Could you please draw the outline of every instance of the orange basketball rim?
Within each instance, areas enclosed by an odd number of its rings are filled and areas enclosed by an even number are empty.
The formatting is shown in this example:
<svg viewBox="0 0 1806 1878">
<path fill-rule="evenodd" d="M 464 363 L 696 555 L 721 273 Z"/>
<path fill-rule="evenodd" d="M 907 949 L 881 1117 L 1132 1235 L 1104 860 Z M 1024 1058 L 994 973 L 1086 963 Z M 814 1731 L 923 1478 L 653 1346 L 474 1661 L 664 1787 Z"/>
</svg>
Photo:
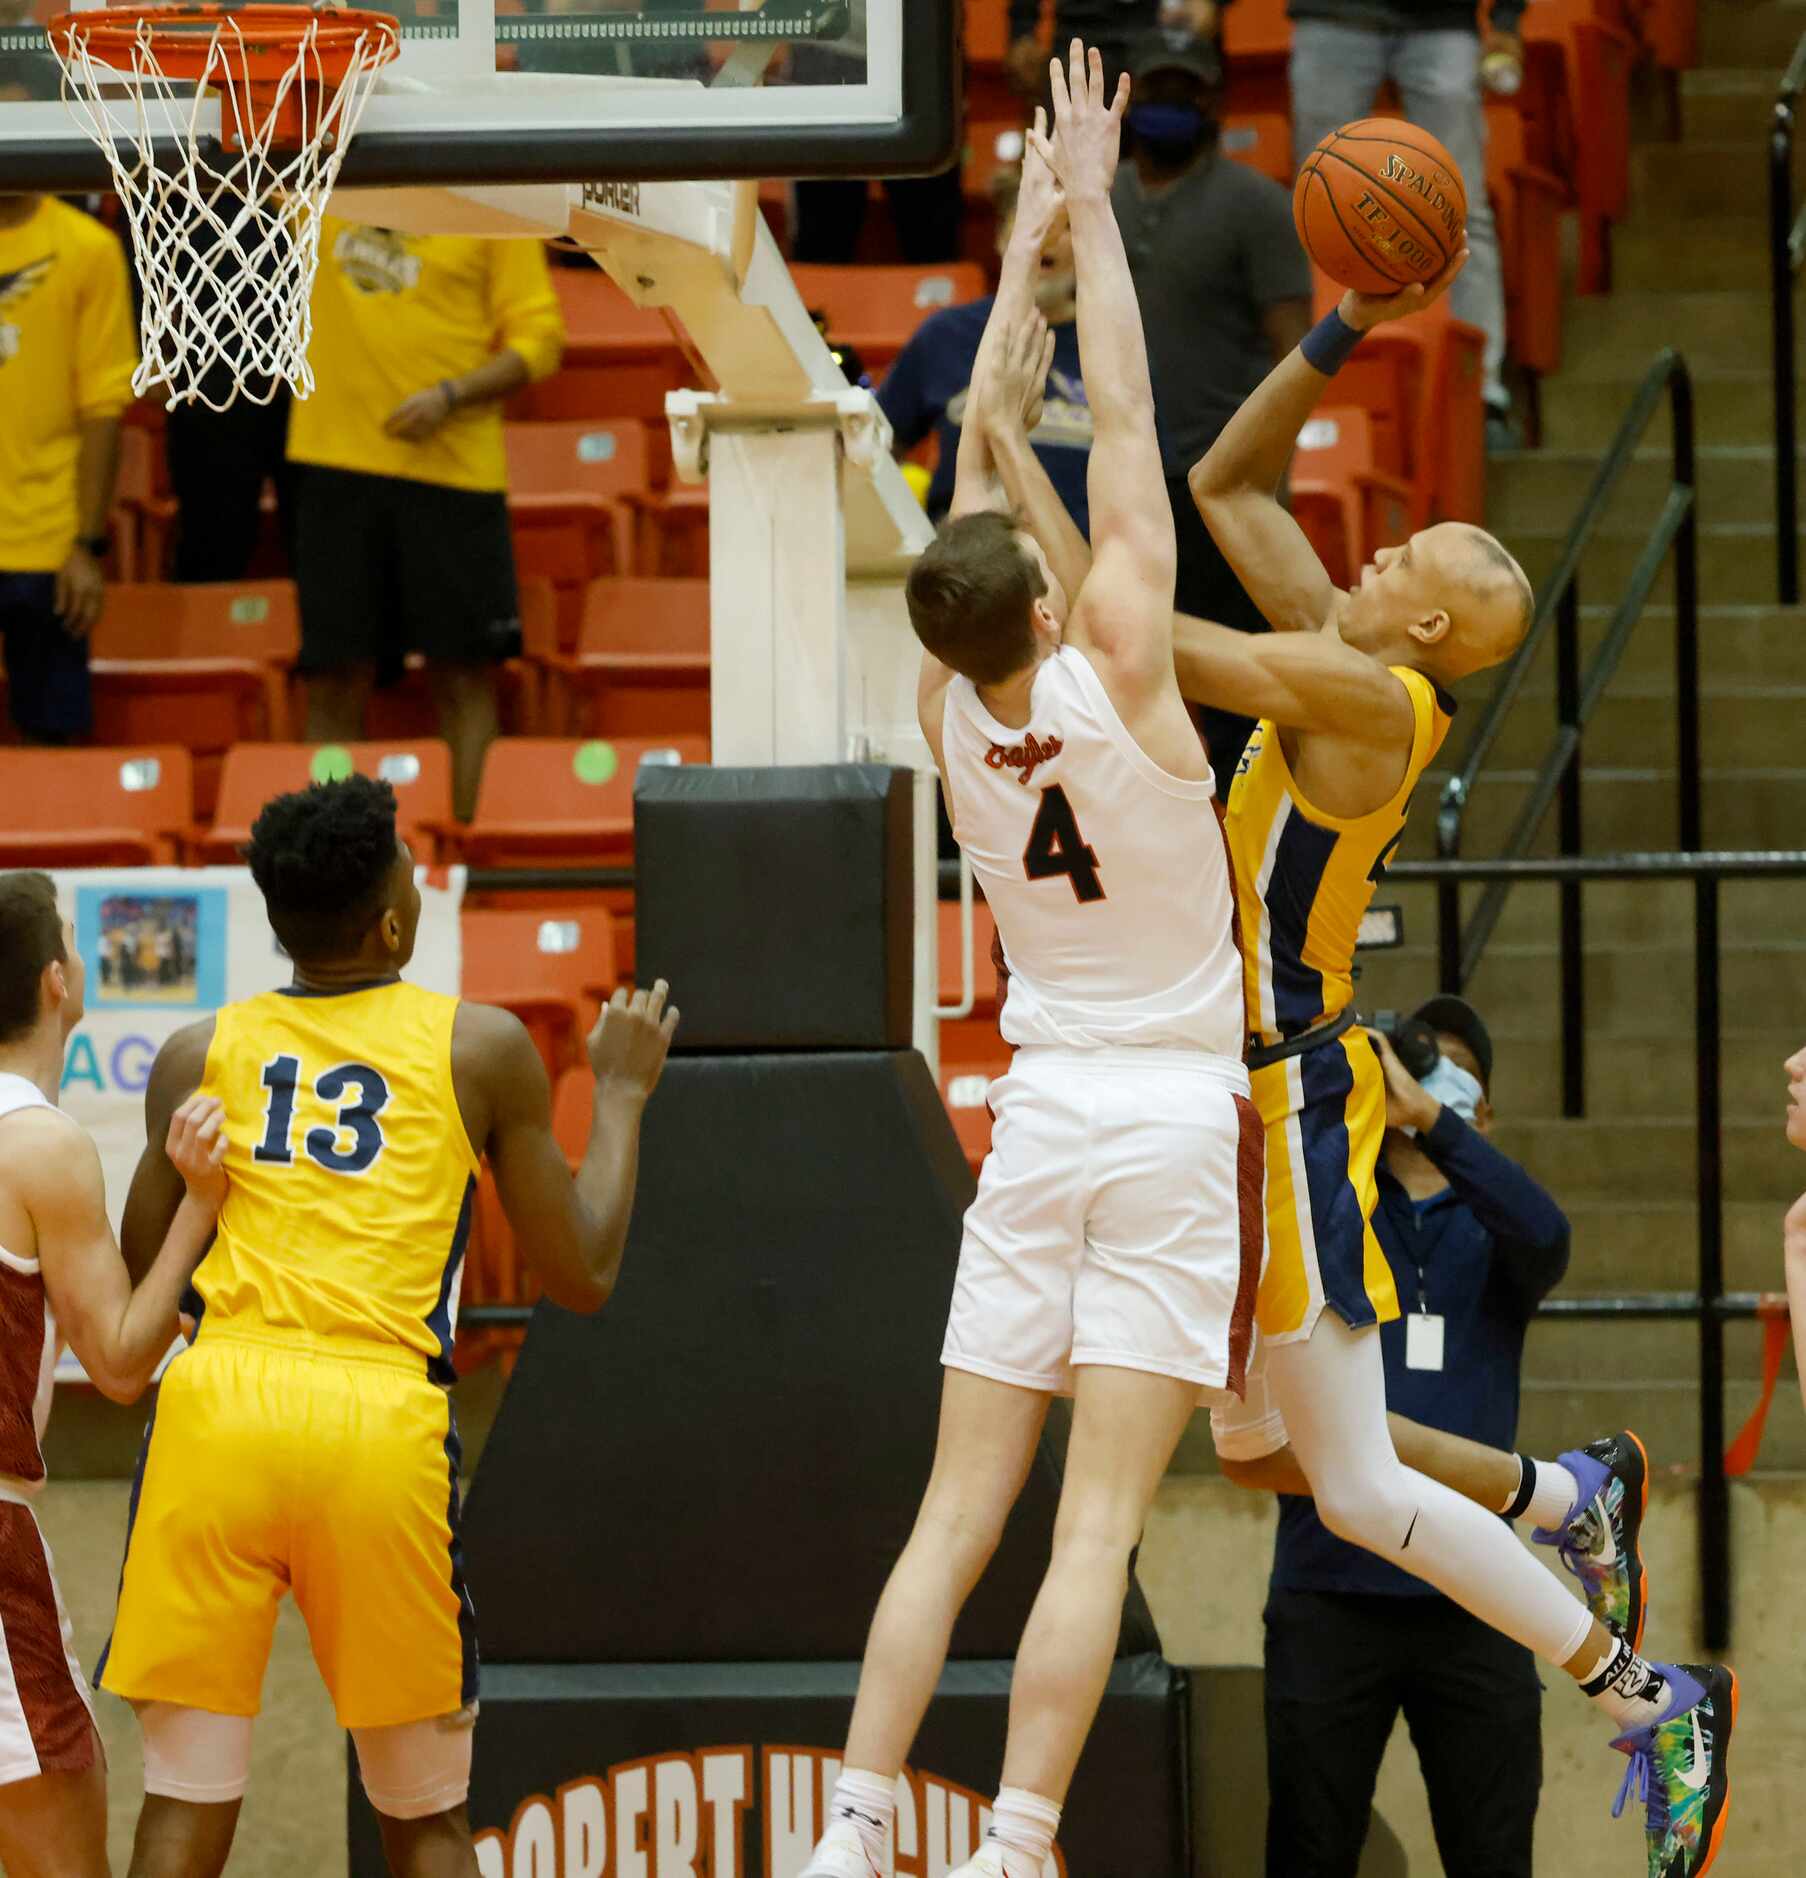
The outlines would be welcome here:
<svg viewBox="0 0 1806 1878">
<path fill-rule="evenodd" d="M 398 24 L 392 15 L 366 10 L 286 4 L 175 4 L 126 5 L 60 13 L 47 24 L 52 44 L 65 63 L 81 57 L 122 74 L 153 75 L 165 81 L 190 82 L 231 93 L 231 107 L 221 112 L 221 142 L 231 150 L 250 140 L 278 150 L 304 145 L 348 75 L 357 68 L 388 63 L 399 51 Z"/>
</svg>

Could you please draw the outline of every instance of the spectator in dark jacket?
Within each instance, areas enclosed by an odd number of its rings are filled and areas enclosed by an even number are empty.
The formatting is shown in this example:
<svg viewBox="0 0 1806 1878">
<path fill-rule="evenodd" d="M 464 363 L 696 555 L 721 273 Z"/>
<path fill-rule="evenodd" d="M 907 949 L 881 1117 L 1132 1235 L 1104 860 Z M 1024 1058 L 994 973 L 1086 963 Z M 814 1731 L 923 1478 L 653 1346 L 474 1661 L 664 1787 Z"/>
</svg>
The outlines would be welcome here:
<svg viewBox="0 0 1806 1878">
<path fill-rule="evenodd" d="M 1407 118 L 1441 140 L 1463 175 L 1468 201 L 1469 262 L 1449 294 L 1454 315 L 1480 328 L 1485 335 L 1484 393 L 1488 409 L 1488 448 L 1508 448 L 1517 441 L 1502 372 L 1505 350 L 1503 280 L 1496 228 L 1486 183 L 1482 64 L 1491 85 L 1512 90 L 1522 67 L 1522 43 L 1516 32 L 1527 0 L 1493 0 L 1483 45 L 1477 0 L 1288 0 L 1294 28 L 1290 69 L 1295 159 L 1299 164 L 1328 132 L 1370 113 L 1387 78 L 1397 86 Z"/>
<path fill-rule="evenodd" d="M 950 506 L 958 446 L 973 369 L 994 299 L 987 297 L 936 312 L 922 323 L 899 354 L 877 393 L 900 452 L 908 452 L 933 431 L 938 436 L 939 454 L 926 499 L 927 511 L 938 524 Z M 1048 377 L 1042 419 L 1031 440 L 1054 485 L 1082 532 L 1088 533 L 1087 473 L 1093 428 L 1080 365 L 1076 320 L 1076 285 L 1069 232 L 1062 226 L 1044 250 L 1036 303 L 1056 336 L 1054 359 Z M 1013 223 L 1020 167 L 1000 171 L 992 191 L 998 215 L 998 251 L 1006 248 Z"/>
<path fill-rule="evenodd" d="M 1310 1500 L 1283 1494 L 1266 1621 L 1266 1701 L 1270 1793 L 1268 1878 L 1356 1878 L 1381 1757 L 1401 1709 L 1419 1754 L 1444 1871 L 1462 1878 L 1529 1878 L 1541 1773 L 1541 1695 L 1533 1656 L 1413 1577 L 1328 1533 Z M 1386 1070 L 1388 1127 L 1374 1228 L 1398 1287 L 1403 1316 L 1380 1330 L 1390 1411 L 1507 1452 L 1515 1445 L 1524 1331 L 1542 1299 L 1567 1270 L 1569 1221 L 1535 1179 L 1489 1144 L 1492 1043 L 1481 1017 L 1460 998 L 1437 997 L 1416 1014 L 1437 1033 L 1442 1059 L 1423 1085 L 1411 1078 L 1383 1037 L 1376 1039 Z"/>
</svg>

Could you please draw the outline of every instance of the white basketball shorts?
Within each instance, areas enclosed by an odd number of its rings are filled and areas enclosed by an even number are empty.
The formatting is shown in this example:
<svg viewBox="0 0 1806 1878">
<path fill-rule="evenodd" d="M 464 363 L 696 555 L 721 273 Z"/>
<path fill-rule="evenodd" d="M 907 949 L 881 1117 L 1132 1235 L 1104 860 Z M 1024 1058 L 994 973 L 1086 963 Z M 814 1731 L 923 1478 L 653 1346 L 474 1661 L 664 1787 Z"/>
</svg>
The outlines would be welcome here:
<svg viewBox="0 0 1806 1878">
<path fill-rule="evenodd" d="M 945 1365 L 1031 1389 L 1070 1394 L 1078 1366 L 1114 1366 L 1179 1377 L 1209 1392 L 1242 1390 L 1264 1243 L 1264 1133 L 1240 1062 L 1206 1053 L 1162 1049 L 1070 1050 L 1023 1046 L 988 1094 L 996 1125 L 975 1200 L 968 1212 L 942 1360 Z"/>
</svg>

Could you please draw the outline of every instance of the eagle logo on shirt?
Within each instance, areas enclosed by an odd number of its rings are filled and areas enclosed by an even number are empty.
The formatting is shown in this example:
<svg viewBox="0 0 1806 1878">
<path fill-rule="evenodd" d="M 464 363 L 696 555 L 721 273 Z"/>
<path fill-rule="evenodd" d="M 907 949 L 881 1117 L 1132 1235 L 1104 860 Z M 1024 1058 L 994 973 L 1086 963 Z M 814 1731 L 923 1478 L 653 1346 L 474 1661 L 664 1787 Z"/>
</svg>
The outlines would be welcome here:
<svg viewBox="0 0 1806 1878">
<path fill-rule="evenodd" d="M 333 244 L 333 259 L 353 287 L 364 295 L 397 294 L 413 290 L 419 283 L 422 259 L 408 250 L 404 237 L 391 230 L 362 226 L 344 229 Z"/>
<path fill-rule="evenodd" d="M 4 316 L 8 310 L 18 306 L 49 278 L 54 268 L 55 256 L 49 253 L 0 276 L 0 367 L 19 354 L 22 329 Z"/>
</svg>

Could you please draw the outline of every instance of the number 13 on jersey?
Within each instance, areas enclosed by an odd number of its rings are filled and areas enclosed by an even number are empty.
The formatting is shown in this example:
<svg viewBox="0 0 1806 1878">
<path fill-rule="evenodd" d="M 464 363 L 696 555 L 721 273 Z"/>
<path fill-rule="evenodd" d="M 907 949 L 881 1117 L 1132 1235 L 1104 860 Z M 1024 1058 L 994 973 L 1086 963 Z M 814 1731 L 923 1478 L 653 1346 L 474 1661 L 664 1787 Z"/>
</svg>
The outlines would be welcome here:
<svg viewBox="0 0 1806 1878">
<path fill-rule="evenodd" d="M 379 1117 L 391 1094 L 382 1073 L 367 1064 L 343 1063 L 321 1072 L 313 1081 L 314 1095 L 336 1110 L 336 1127 L 315 1126 L 307 1130 L 301 1146 L 308 1157 L 330 1173 L 361 1174 L 373 1167 L 385 1145 Z M 284 1053 L 264 1064 L 261 1081 L 268 1094 L 264 1137 L 254 1151 L 253 1159 L 264 1164 L 289 1165 L 294 1161 L 293 1132 L 296 1091 L 302 1074 L 299 1057 Z"/>
</svg>

